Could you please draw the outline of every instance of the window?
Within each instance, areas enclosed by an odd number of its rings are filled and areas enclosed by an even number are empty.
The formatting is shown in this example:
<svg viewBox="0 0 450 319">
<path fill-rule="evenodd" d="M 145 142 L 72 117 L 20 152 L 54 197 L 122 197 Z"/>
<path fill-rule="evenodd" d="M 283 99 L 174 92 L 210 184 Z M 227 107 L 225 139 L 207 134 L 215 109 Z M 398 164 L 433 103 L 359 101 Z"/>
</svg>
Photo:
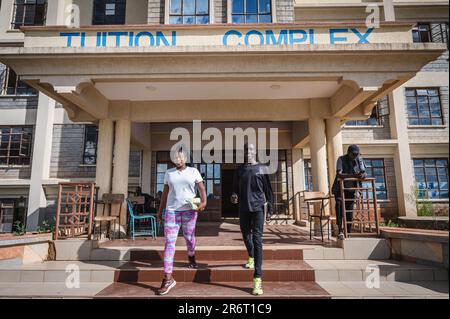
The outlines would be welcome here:
<svg viewBox="0 0 450 319">
<path fill-rule="evenodd" d="M 47 5 L 47 0 L 16 0 L 14 3 L 14 13 L 11 25 L 12 29 L 18 29 L 22 26 L 36 26 L 45 24 Z"/>
<path fill-rule="evenodd" d="M 408 121 L 410 125 L 444 125 L 443 121 L 441 105 L 440 98 L 439 89 L 435 88 L 431 88 L 427 89 L 406 89 L 407 109 L 408 117 Z"/>
<path fill-rule="evenodd" d="M 19 198 L 12 199 L 8 198 L 8 199 L 4 198 L 0 199 L 0 233 L 7 233 L 15 231 L 16 223 L 20 223 L 22 225 L 26 225 L 26 207 L 27 201 L 23 196 Z"/>
<path fill-rule="evenodd" d="M 37 95 L 37 91 L 33 88 L 24 82 L 19 80 L 19 78 L 13 70 L 9 68 L 5 68 L 0 74 L 0 80 L 1 88 L 0 95 L 23 95 L 21 96 Z"/>
<path fill-rule="evenodd" d="M 417 26 L 413 28 L 413 42 L 418 43 L 428 43 L 432 42 L 437 43 L 448 43 L 449 35 L 449 27 L 448 23 L 428 24 L 430 23 L 422 23 L 417 25 Z"/>
<path fill-rule="evenodd" d="M 95 125 L 86 125 L 85 127 L 84 144 L 83 155 L 83 159 L 82 163 L 85 165 L 96 165 L 97 149 L 98 131 L 98 127 Z"/>
<path fill-rule="evenodd" d="M 449 199 L 448 182 L 448 159 L 414 159 L 413 161 L 416 185 L 418 192 L 418 197 L 422 199 L 428 198 L 431 199 Z"/>
<path fill-rule="evenodd" d="M 277 172 L 269 176 L 271 183 L 274 196 L 274 214 L 284 214 L 288 215 L 289 211 L 289 186 L 288 182 L 287 159 L 287 150 L 279 150 L 279 159 L 278 168 Z"/>
<path fill-rule="evenodd" d="M 272 15 L 271 0 L 232 0 L 232 23 L 272 23 Z"/>
<path fill-rule="evenodd" d="M 389 101 L 387 97 L 386 97 L 378 101 L 376 105 L 373 109 L 370 117 L 366 120 L 359 120 L 347 121 L 345 125 L 348 126 L 380 126 L 384 125 L 386 117 L 389 115 Z"/>
<path fill-rule="evenodd" d="M 388 199 L 387 189 L 386 184 L 385 167 L 385 163 L 383 159 L 363 159 L 366 166 L 366 171 L 369 178 L 375 178 L 375 184 L 377 199 L 386 200 Z"/>
<path fill-rule="evenodd" d="M 32 142 L 32 127 L 0 127 L 0 165 L 10 166 L 14 165 L 19 166 L 25 166 L 30 165 Z"/>
<path fill-rule="evenodd" d="M 196 164 L 194 165 L 199 171 L 203 178 L 206 189 L 207 198 L 211 200 L 214 199 L 220 199 L 221 181 L 221 164 Z"/>
<path fill-rule="evenodd" d="M 311 160 L 304 160 L 304 167 L 305 185 L 305 191 L 313 191 L 313 184 L 312 171 L 312 167 Z"/>
<path fill-rule="evenodd" d="M 169 21 L 170 24 L 209 24 L 209 0 L 170 0 L 170 4 Z"/>
<path fill-rule="evenodd" d="M 94 0 L 93 21 L 93 25 L 116 25 L 125 24 L 126 18 L 126 0 Z"/>
<path fill-rule="evenodd" d="M 162 192 L 164 188 L 164 177 L 167 170 L 174 167 L 174 165 L 171 160 L 170 157 L 170 152 L 162 151 L 160 151 L 156 153 L 156 185 L 155 183 L 156 188 L 156 192 L 157 194 L 160 190 Z"/>
</svg>

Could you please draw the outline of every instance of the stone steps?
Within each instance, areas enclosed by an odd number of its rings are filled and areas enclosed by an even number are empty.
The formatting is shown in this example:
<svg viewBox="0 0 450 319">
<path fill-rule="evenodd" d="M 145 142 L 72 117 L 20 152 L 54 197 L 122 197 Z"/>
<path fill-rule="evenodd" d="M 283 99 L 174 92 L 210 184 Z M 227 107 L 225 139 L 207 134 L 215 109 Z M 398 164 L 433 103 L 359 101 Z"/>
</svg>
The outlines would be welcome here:
<svg viewBox="0 0 450 319">
<path fill-rule="evenodd" d="M 434 267 L 394 261 L 329 260 L 289 260 L 277 261 L 265 260 L 264 265 L 264 278 L 266 282 L 287 281 L 297 282 L 306 281 L 335 282 L 340 281 L 364 281 L 374 266 L 379 268 L 380 280 L 405 282 L 414 281 L 448 281 L 448 274 L 447 270 Z M 96 262 L 64 261 L 54 261 L 35 264 L 16 266 L 0 266 L 0 283 L 43 282 L 64 283 L 68 275 L 66 270 L 75 267 L 80 270 L 80 281 L 85 283 L 142 282 L 158 282 L 163 276 L 162 261 L 136 261 L 132 262 L 120 261 L 100 261 Z M 204 282 L 251 281 L 253 272 L 242 267 L 243 261 L 221 261 L 211 262 L 199 260 L 200 268 L 196 270 L 186 269 L 186 262 L 175 262 L 174 274 L 179 282 Z"/>
<path fill-rule="evenodd" d="M 168 299 L 237 299 L 256 299 L 251 295 L 252 289 L 252 282 L 226 282 L 204 283 L 177 282 L 176 286 L 168 296 L 159 296 L 155 295 L 156 290 L 160 287 L 160 282 L 141 282 L 137 284 L 133 283 L 114 283 L 97 294 L 94 298 L 99 299 Z M 314 282 L 306 281 L 308 282 L 264 282 L 264 294 L 263 298 L 278 299 L 330 299 L 331 297 L 321 286 Z"/>
</svg>

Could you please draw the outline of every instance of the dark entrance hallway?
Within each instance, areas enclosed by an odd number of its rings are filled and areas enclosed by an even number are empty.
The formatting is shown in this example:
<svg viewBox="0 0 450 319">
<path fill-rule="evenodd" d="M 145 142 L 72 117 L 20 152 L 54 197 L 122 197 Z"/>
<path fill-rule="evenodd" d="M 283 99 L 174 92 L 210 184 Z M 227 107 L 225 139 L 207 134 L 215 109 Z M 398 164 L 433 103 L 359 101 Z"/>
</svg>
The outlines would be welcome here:
<svg viewBox="0 0 450 319">
<path fill-rule="evenodd" d="M 230 198 L 233 192 L 233 180 L 235 169 L 223 169 L 222 172 L 222 217 L 238 217 L 239 213 L 238 212 L 238 205 L 231 204 Z"/>
</svg>

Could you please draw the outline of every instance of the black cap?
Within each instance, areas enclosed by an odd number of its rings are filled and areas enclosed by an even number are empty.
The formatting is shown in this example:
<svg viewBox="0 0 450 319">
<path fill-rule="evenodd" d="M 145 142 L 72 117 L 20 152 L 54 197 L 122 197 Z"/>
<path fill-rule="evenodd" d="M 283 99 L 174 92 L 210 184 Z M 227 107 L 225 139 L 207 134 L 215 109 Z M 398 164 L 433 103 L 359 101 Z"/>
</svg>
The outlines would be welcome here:
<svg viewBox="0 0 450 319">
<path fill-rule="evenodd" d="M 352 153 L 357 155 L 360 154 L 360 149 L 357 145 L 353 144 L 349 146 L 348 149 L 348 153 Z"/>
</svg>

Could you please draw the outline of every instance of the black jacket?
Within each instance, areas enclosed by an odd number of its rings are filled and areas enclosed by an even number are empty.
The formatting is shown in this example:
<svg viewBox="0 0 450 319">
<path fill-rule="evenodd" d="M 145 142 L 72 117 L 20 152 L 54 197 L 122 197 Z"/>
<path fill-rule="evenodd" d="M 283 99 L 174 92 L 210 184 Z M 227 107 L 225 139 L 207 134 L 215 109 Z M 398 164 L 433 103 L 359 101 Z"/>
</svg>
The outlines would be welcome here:
<svg viewBox="0 0 450 319">
<path fill-rule="evenodd" d="M 335 196 L 340 196 L 341 192 L 340 188 L 340 184 L 337 177 L 338 174 L 355 174 L 362 173 L 366 172 L 366 169 L 363 158 L 359 155 L 355 160 L 351 160 L 347 155 L 343 155 L 338 158 L 336 166 L 336 172 L 337 174 L 333 184 L 332 191 Z M 350 187 L 357 187 L 357 181 L 345 181 L 344 184 L 345 188 Z"/>
<path fill-rule="evenodd" d="M 239 166 L 235 172 L 233 184 L 233 192 L 239 196 L 239 212 L 251 212 L 264 211 L 264 204 L 268 203 L 267 212 L 268 216 L 273 215 L 273 193 L 269 177 L 267 173 L 267 167 L 261 164 L 249 165 L 251 164 L 244 164 Z"/>
</svg>

